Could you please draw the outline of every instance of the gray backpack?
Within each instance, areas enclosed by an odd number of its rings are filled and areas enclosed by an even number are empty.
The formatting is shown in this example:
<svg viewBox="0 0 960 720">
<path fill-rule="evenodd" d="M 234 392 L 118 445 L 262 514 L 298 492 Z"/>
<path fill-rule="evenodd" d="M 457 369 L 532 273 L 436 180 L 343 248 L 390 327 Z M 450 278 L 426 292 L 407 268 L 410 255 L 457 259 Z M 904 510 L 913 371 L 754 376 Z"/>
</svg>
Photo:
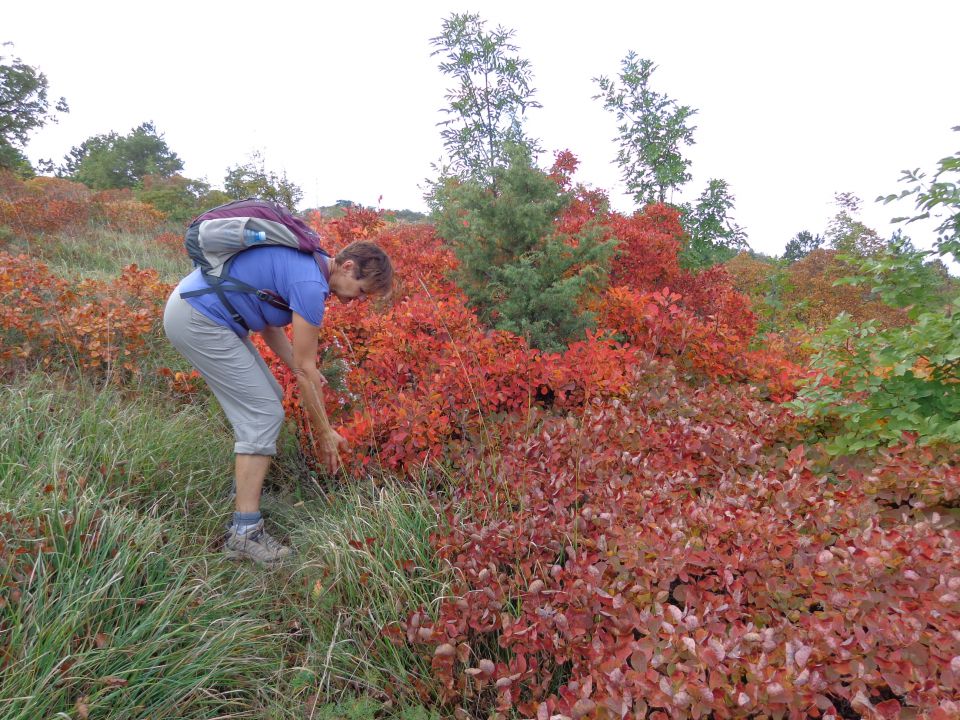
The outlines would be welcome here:
<svg viewBox="0 0 960 720">
<path fill-rule="evenodd" d="M 257 288 L 229 276 L 229 266 L 233 258 L 240 252 L 254 246 L 273 245 L 287 246 L 313 255 L 324 277 L 329 280 L 329 254 L 322 248 L 319 235 L 291 212 L 273 203 L 255 198 L 233 201 L 204 212 L 192 221 L 185 234 L 185 247 L 195 266 L 199 268 L 210 287 L 180 294 L 185 298 L 215 293 L 236 323 L 248 330 L 246 323 L 227 298 L 226 292 L 242 292 L 256 295 L 259 299 L 273 306 L 287 311 L 291 309 L 286 300 L 272 290 Z"/>
</svg>

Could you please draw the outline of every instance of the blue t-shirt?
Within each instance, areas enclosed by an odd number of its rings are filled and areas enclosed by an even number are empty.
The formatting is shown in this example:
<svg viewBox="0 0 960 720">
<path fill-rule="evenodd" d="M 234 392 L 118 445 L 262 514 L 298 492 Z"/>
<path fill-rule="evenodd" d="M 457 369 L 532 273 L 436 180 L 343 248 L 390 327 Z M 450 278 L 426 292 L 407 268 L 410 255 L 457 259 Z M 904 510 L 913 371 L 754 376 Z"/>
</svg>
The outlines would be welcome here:
<svg viewBox="0 0 960 720">
<path fill-rule="evenodd" d="M 236 255 L 228 267 L 227 274 L 256 288 L 270 290 L 279 294 L 293 310 L 314 326 L 320 327 L 324 313 L 324 305 L 329 293 L 328 283 L 313 256 L 295 249 L 281 246 L 266 246 L 248 249 Z M 292 323 L 292 313 L 272 306 L 250 293 L 238 292 L 226 292 L 227 298 L 244 320 L 251 331 L 261 331 L 267 326 L 281 327 Z M 185 299 L 188 303 L 214 322 L 228 327 L 242 337 L 247 334 L 246 330 L 233 321 L 229 313 L 223 306 L 216 293 L 209 293 Z M 209 286 L 198 267 L 180 282 L 180 292 L 203 289 Z"/>
</svg>

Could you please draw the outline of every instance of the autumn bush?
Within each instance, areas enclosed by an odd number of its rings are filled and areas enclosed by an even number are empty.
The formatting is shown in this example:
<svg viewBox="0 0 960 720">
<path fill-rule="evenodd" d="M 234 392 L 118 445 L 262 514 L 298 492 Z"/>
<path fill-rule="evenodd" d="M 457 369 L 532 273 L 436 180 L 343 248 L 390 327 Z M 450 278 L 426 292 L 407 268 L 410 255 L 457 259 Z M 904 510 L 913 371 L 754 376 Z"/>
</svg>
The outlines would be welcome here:
<svg viewBox="0 0 960 720">
<path fill-rule="evenodd" d="M 874 464 L 825 471 L 822 459 L 783 445 L 795 433 L 788 413 L 750 398 L 739 388 L 698 392 L 682 383 L 667 363 L 651 362 L 637 367 L 636 394 L 623 399 L 595 400 L 574 418 L 554 418 L 501 449 L 495 472 L 475 464 L 463 487 L 464 509 L 451 514 L 451 531 L 434 537 L 436 550 L 460 572 L 462 581 L 436 614 L 416 610 L 395 633 L 398 641 L 419 645 L 433 660 L 437 683 L 419 689 L 481 713 L 518 711 L 523 717 L 900 717 L 912 709 L 916 717 L 947 718 L 958 712 L 958 637 L 960 574 L 956 552 L 960 534 L 944 514 L 898 518 L 880 516 L 882 486 L 919 470 L 917 486 L 942 488 L 932 500 L 955 502 L 959 470 L 950 462 L 906 453 L 886 456 Z M 920 507 L 920 498 L 901 486 L 899 496 Z"/>
<path fill-rule="evenodd" d="M 594 307 L 601 329 L 561 353 L 541 353 L 513 334 L 484 328 L 447 275 L 457 261 L 427 225 L 394 225 L 378 228 L 356 216 L 327 222 L 315 217 L 316 227 L 330 239 L 333 252 L 359 234 L 344 228 L 374 227 L 376 239 L 393 258 L 398 270 L 398 285 L 390 302 L 378 307 L 331 304 L 322 332 L 327 345 L 339 348 L 350 370 L 347 391 L 330 399 L 330 408 L 352 442 L 351 461 L 361 468 L 377 461 L 389 468 L 409 470 L 429 462 L 459 463 L 458 457 L 480 443 L 496 443 L 498 417 L 525 412 L 535 405 L 563 413 L 596 396 L 621 396 L 630 390 L 629 369 L 644 352 L 670 358 L 705 381 L 753 382 L 760 396 L 789 399 L 802 370 L 774 351 L 749 349 L 755 325 L 747 301 L 733 290 L 727 275 L 718 270 L 696 276 L 680 271 L 675 261 L 678 244 L 666 242 L 678 229 L 675 212 L 653 207 L 646 214 L 616 221 L 636 229 L 634 245 L 624 244 L 623 262 L 650 268 L 656 258 L 673 253 L 674 263 L 662 260 L 663 271 L 632 284 L 652 288 L 668 277 L 689 290 L 686 298 L 668 290 L 641 292 L 622 286 L 611 288 Z M 274 364 L 288 391 L 288 402 L 301 422 L 287 368 Z M 655 237 L 650 248 L 640 241 L 646 231 Z"/>
<path fill-rule="evenodd" d="M 0 183 L 0 226 L 7 226 L 16 234 L 24 238 L 32 238 L 42 234 L 68 232 L 77 236 L 91 220 L 112 230 L 127 232 L 146 232 L 156 229 L 165 219 L 165 215 L 154 207 L 135 199 L 130 191 L 109 191 L 93 192 L 82 184 L 61 178 L 39 177 L 24 181 L 7 175 Z"/>
<path fill-rule="evenodd" d="M 139 374 L 141 357 L 151 338 L 159 333 L 160 310 L 171 288 L 160 280 L 156 271 L 129 265 L 112 281 L 68 280 L 53 274 L 46 265 L 31 256 L 0 253 L 0 336 L 3 340 L 0 356 L 7 372 L 34 365 L 74 367 L 93 379 L 119 382 L 133 374 Z"/>
<path fill-rule="evenodd" d="M 156 230 L 163 222 L 166 216 L 159 210 L 148 204 L 132 198 L 114 198 L 104 197 L 99 193 L 94 199 L 92 214 L 94 218 L 102 223 L 111 230 L 133 233 L 142 233 Z"/>
<path fill-rule="evenodd" d="M 0 226 L 6 226 L 18 235 L 25 236 L 71 229 L 75 230 L 85 224 L 89 217 L 92 193 L 82 184 L 58 178 L 34 178 L 24 181 L 5 171 L 0 178 Z"/>
<path fill-rule="evenodd" d="M 796 322 L 811 328 L 823 328 L 843 312 L 859 322 L 871 319 L 878 320 L 884 327 L 901 326 L 907 323 L 907 315 L 902 311 L 884 304 L 877 296 L 863 288 L 835 284 L 839 280 L 854 273 L 854 266 L 840 258 L 835 250 L 818 249 L 791 265 L 787 271 L 788 288 L 784 295 L 784 303 L 794 309 Z"/>
</svg>

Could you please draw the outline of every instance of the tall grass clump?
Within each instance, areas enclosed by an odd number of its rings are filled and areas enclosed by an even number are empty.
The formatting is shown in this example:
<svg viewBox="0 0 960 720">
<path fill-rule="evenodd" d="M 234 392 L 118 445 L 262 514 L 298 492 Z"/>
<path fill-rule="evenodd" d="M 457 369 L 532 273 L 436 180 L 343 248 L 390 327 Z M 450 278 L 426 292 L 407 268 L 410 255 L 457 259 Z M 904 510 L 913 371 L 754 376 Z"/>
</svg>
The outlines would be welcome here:
<svg viewBox="0 0 960 720">
<path fill-rule="evenodd" d="M 228 496 L 232 438 L 215 404 L 200 397 L 184 403 L 162 393 L 93 386 L 37 372 L 0 389 L 0 580 L 0 718 L 72 717 L 121 718 L 263 717 L 279 720 L 360 713 L 369 717 L 428 718 L 429 714 L 409 691 L 413 681 L 429 678 L 431 668 L 404 643 L 393 643 L 384 631 L 416 607 L 432 608 L 447 594 L 452 576 L 433 556 L 429 538 L 442 522 L 425 484 L 373 478 L 332 490 L 289 474 L 297 447 L 286 432 L 263 503 L 273 532 L 288 538 L 297 551 L 293 561 L 275 572 L 220 560 L 218 544 L 231 508 Z"/>
<path fill-rule="evenodd" d="M 357 693 L 382 700 L 397 697 L 410 708 L 417 706 L 410 692 L 413 685 L 431 676 L 429 665 L 406 643 L 393 642 L 384 630 L 405 619 L 411 608 L 434 608 L 448 593 L 453 578 L 448 566 L 437 563 L 429 539 L 443 521 L 423 484 L 369 478 L 331 494 L 276 509 L 284 525 L 294 528 L 291 539 L 298 552 L 298 566 L 291 573 L 286 591 L 297 613 L 295 622 L 307 639 L 297 666 L 289 668 L 288 687 L 295 693 L 289 698 L 303 702 L 317 696 L 330 701 L 346 702 Z"/>
<path fill-rule="evenodd" d="M 5 428 L 0 438 L 0 502 L 12 510 L 29 502 L 48 484 L 59 481 L 70 486 L 95 486 L 103 495 L 141 506 L 160 505 L 167 509 L 185 510 L 184 503 L 193 499 L 198 503 L 216 491 L 224 493 L 230 482 L 227 469 L 232 442 L 215 406 L 208 402 L 176 403 L 159 394 L 127 397 L 121 389 L 110 387 L 96 388 L 76 382 L 71 386 L 51 381 L 50 376 L 37 373 L 0 390 L 0 423 Z"/>
<path fill-rule="evenodd" d="M 242 715 L 256 699 L 262 666 L 276 649 L 270 624 L 254 612 L 265 600 L 235 587 L 230 593 L 213 589 L 219 584 L 217 574 L 203 579 L 195 570 L 200 558 L 190 557 L 167 532 L 163 519 L 146 517 L 114 505 L 103 506 L 93 488 L 51 491 L 48 506 L 33 515 L 19 516 L 5 512 L 0 522 L 3 558 L 0 562 L 0 641 L 3 655 L 0 676 L 0 716 L 8 720 L 60 717 L 156 717 L 201 718 Z"/>
<path fill-rule="evenodd" d="M 278 651 L 264 608 L 269 601 L 256 586 L 229 584 L 236 569 L 228 565 L 207 566 L 203 547 L 190 546 L 190 527 L 204 520 L 202 512 L 187 523 L 189 498 L 207 496 L 224 459 L 211 451 L 209 410 L 202 405 L 163 409 L 153 398 L 123 398 L 119 389 L 61 386 L 38 374 L 0 391 L 0 421 L 6 429 L 0 441 L 0 716 L 8 720 L 57 716 L 202 718 L 246 712 L 261 694 L 263 658 Z"/>
<path fill-rule="evenodd" d="M 183 228 L 175 226 L 164 233 L 157 231 L 133 232 L 122 232 L 92 223 L 81 232 L 71 236 L 55 234 L 46 238 L 43 244 L 38 243 L 37 253 L 55 273 L 62 276 L 106 280 L 117 276 L 124 267 L 134 263 L 142 268 L 151 268 L 157 271 L 164 282 L 174 283 L 191 271 L 191 264 L 181 241 L 173 243 L 166 238 L 182 236 Z"/>
</svg>

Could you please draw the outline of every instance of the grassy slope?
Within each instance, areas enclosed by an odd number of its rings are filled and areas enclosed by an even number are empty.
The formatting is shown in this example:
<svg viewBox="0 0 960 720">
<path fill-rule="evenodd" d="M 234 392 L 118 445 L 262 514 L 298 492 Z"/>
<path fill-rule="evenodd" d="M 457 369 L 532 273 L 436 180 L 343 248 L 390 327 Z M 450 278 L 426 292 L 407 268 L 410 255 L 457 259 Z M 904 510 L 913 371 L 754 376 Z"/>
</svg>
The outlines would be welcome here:
<svg viewBox="0 0 960 720">
<path fill-rule="evenodd" d="M 444 594 L 449 578 L 431 560 L 427 538 L 438 522 L 425 489 L 372 480 L 324 489 L 302 469 L 289 429 L 263 505 L 269 522 L 299 550 L 295 562 L 273 573 L 221 560 L 217 551 L 223 524 L 230 512 L 229 489 L 232 438 L 217 406 L 207 395 L 191 403 L 173 397 L 156 378 L 156 368 L 188 369 L 159 336 L 142 362 L 144 374 L 132 387 L 100 388 L 64 371 L 21 375 L 0 389 L 0 540 L 0 718 L 79 717 L 113 718 L 308 717 L 430 717 L 425 708 L 384 706 L 386 685 L 428 671 L 412 654 L 385 641 L 380 629 L 408 606 L 429 605 Z M 95 230 L 22 248 L 42 256 L 51 268 L 70 279 L 111 277 L 130 262 L 159 269 L 165 281 L 174 282 L 188 269 L 183 258 L 151 243 L 152 238 Z"/>
</svg>

